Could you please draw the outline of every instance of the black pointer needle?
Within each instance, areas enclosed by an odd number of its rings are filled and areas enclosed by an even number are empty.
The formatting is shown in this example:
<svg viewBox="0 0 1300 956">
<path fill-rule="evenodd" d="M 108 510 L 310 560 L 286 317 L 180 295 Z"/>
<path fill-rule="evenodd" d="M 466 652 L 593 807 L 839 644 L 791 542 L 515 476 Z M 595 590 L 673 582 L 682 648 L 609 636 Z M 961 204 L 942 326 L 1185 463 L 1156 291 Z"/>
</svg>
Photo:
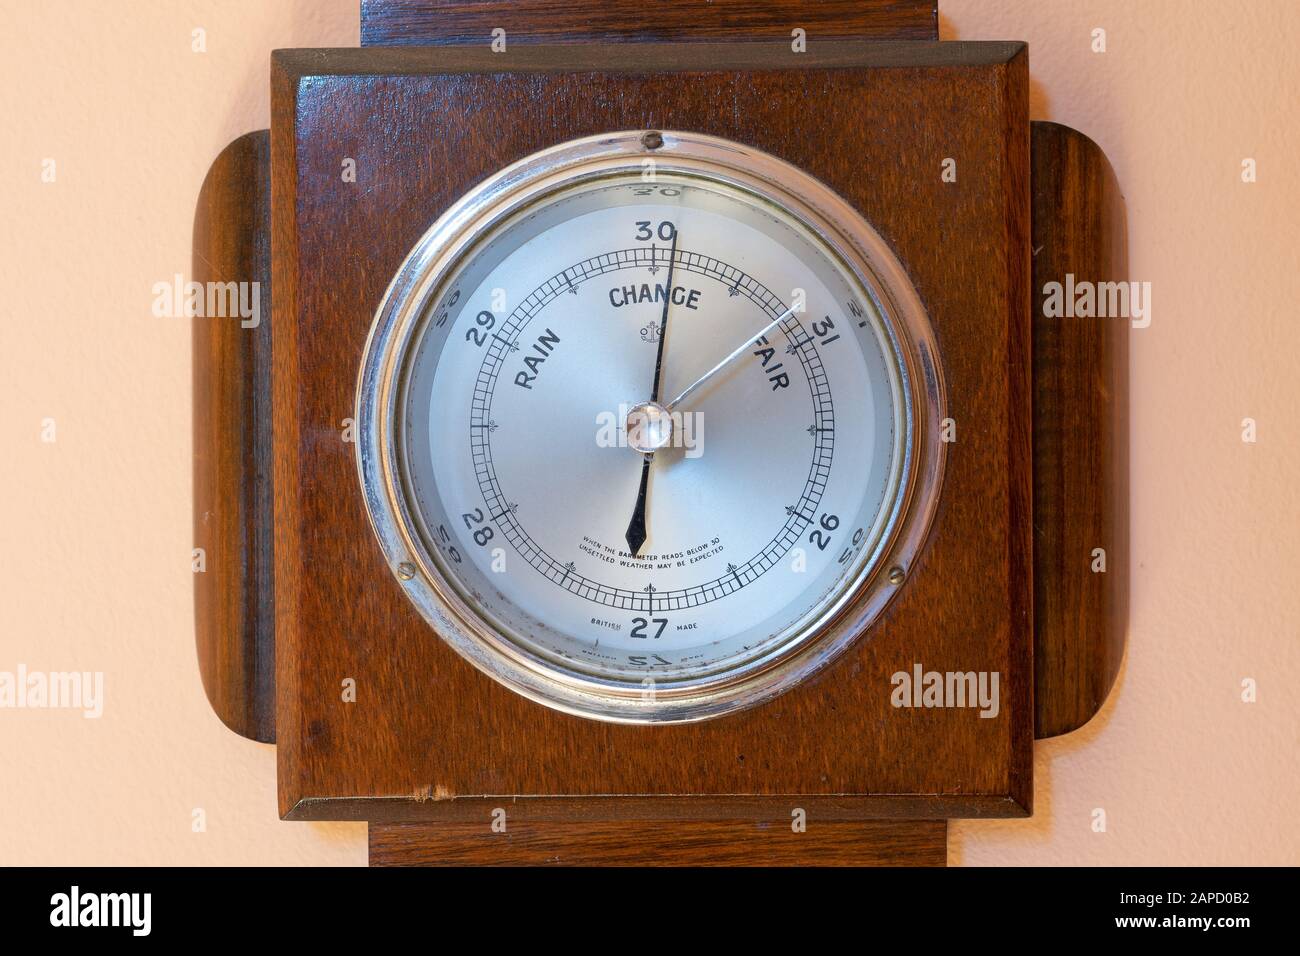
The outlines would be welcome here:
<svg viewBox="0 0 1300 956">
<path fill-rule="evenodd" d="M 653 452 L 644 454 L 638 493 L 633 513 L 626 532 L 625 538 L 632 556 L 636 558 L 647 537 L 646 524 L 646 512 L 648 483 L 653 456 Z M 666 336 L 666 330 L 673 287 L 673 279 L 675 264 L 675 252 L 678 236 L 676 227 L 674 227 L 659 338 L 651 397 L 651 403 L 658 403 L 662 376 L 662 366 Z"/>
</svg>

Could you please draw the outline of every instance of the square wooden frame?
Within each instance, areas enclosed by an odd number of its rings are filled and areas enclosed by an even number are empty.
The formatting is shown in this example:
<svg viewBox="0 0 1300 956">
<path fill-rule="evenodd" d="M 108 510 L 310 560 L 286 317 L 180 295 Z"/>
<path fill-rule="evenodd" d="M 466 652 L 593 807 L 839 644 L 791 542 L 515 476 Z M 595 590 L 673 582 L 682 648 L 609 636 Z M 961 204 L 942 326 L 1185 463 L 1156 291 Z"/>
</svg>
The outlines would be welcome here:
<svg viewBox="0 0 1300 956">
<path fill-rule="evenodd" d="M 1028 815 L 1032 800 L 1033 652 L 1029 136 L 1026 53 L 1020 43 L 824 42 L 796 55 L 786 43 L 523 46 L 502 57 L 481 46 L 278 51 L 273 58 L 272 184 L 276 682 L 280 810 L 287 819 L 475 820 L 506 801 L 532 819 L 788 819 L 791 805 L 837 820 Z M 934 531 L 906 587 L 873 630 L 817 677 L 761 708 L 693 725 L 629 728 L 570 717 L 526 701 L 476 671 L 433 634 L 395 584 L 369 528 L 358 485 L 353 445 L 343 440 L 366 334 L 387 282 L 416 240 L 453 200 L 499 167 L 562 140 L 614 129 L 694 129 L 760 147 L 818 176 L 857 207 L 894 249 L 916 285 L 938 335 L 955 433 Z M 989 720 L 968 708 L 895 708 L 890 675 L 919 665 L 928 671 L 998 672 L 1001 712 Z M 343 681 L 356 681 L 356 702 L 343 701 Z M 956 182 L 941 177 L 946 160 L 955 161 Z M 345 160 L 355 161 L 356 182 L 342 177 Z"/>
</svg>

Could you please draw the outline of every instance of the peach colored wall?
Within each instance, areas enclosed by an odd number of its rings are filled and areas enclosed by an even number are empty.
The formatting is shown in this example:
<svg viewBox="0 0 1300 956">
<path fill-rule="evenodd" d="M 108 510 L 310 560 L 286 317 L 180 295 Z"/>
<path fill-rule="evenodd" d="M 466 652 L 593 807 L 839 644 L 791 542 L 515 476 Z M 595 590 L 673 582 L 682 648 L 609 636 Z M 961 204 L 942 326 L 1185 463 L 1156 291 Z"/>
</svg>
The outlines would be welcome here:
<svg viewBox="0 0 1300 956">
<path fill-rule="evenodd" d="M 106 707 L 97 721 L 69 711 L 0 710 L 0 863 L 364 864 L 365 826 L 280 823 L 275 817 L 273 749 L 236 738 L 206 708 L 192 651 L 190 546 L 190 329 L 184 320 L 153 317 L 151 285 L 188 270 L 193 201 L 210 159 L 235 135 L 268 125 L 267 56 L 272 47 L 356 45 L 357 0 L 91 2 L 8 0 L 0 4 L 0 211 L 0 382 L 3 386 L 0 522 L 0 669 L 104 671 Z M 1153 324 L 1132 334 L 1133 596 L 1129 652 L 1116 694 L 1090 727 L 1036 750 L 1036 815 L 1032 820 L 954 823 L 949 847 L 953 863 L 1300 863 L 1297 755 L 1300 673 L 1298 376 L 1300 177 L 1297 173 L 1300 5 L 1292 2 L 1032 2 L 941 0 L 944 38 L 1029 40 L 1035 113 L 1087 131 L 1110 155 L 1128 202 L 1132 277 L 1153 283 Z M 1244 157 L 1257 160 L 1258 183 L 1240 182 Z M 192 28 L 206 29 L 207 53 L 191 53 Z M 1242 679 L 1257 681 L 1258 702 L 1240 702 Z M 1244 417 L 1258 421 L 1258 442 L 1241 441 Z M 1107 30 L 1107 52 L 1090 51 L 1094 27 Z M 1107 811 L 1107 832 L 1092 832 L 1093 808 Z M 206 811 L 206 832 L 191 832 L 193 809 Z M 44 159 L 56 160 L 56 182 L 41 182 Z M 41 441 L 44 420 L 54 419 L 55 442 Z"/>
</svg>

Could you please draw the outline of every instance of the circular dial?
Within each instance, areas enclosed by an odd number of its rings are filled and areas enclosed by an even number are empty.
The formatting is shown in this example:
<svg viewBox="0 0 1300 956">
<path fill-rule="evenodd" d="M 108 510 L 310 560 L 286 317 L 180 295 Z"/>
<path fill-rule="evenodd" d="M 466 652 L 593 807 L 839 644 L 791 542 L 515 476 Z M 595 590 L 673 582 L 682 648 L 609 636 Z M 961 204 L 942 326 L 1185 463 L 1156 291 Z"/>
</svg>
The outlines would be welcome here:
<svg viewBox="0 0 1300 956">
<path fill-rule="evenodd" d="M 773 678 L 802 654 L 806 668 L 827 656 L 806 653 L 880 569 L 898 526 L 914 471 L 915 390 L 906 339 L 899 334 L 879 278 L 849 261 L 792 197 L 757 188 L 725 165 L 673 163 L 673 137 L 663 152 L 566 172 L 538 163 L 536 192 L 467 212 L 456 241 L 445 236 L 426 250 L 441 252 L 437 267 L 411 260 L 403 272 L 410 292 L 402 346 L 386 348 L 387 378 L 379 457 L 390 464 L 389 487 L 410 561 L 399 562 L 399 578 L 433 588 L 434 626 L 468 631 L 456 645 L 482 667 L 548 704 L 611 720 L 693 719 L 770 695 L 791 677 Z"/>
</svg>

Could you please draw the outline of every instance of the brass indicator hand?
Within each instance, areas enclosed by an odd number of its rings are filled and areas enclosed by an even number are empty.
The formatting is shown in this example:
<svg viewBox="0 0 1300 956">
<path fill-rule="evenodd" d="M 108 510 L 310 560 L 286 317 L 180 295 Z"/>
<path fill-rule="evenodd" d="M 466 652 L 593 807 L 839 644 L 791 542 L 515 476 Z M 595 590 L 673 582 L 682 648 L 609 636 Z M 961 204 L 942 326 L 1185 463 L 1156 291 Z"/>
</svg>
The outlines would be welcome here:
<svg viewBox="0 0 1300 956">
<path fill-rule="evenodd" d="M 643 452 L 643 463 L 638 493 L 634 509 L 625 537 L 631 555 L 636 558 L 647 537 L 646 524 L 646 515 L 649 475 L 654 456 L 653 450 Z M 662 371 L 668 319 L 672 296 L 675 265 L 675 253 L 679 233 L 674 225 L 669 264 L 653 381 L 649 406 L 657 409 L 662 377 Z M 647 406 L 643 405 L 633 410 L 634 414 Z"/>
<path fill-rule="evenodd" d="M 665 410 L 671 412 L 749 349 L 753 342 L 763 337 L 779 324 L 795 314 L 793 309 L 788 309 L 770 322 L 758 332 L 725 357 L 674 398 L 663 406 Z"/>
</svg>

